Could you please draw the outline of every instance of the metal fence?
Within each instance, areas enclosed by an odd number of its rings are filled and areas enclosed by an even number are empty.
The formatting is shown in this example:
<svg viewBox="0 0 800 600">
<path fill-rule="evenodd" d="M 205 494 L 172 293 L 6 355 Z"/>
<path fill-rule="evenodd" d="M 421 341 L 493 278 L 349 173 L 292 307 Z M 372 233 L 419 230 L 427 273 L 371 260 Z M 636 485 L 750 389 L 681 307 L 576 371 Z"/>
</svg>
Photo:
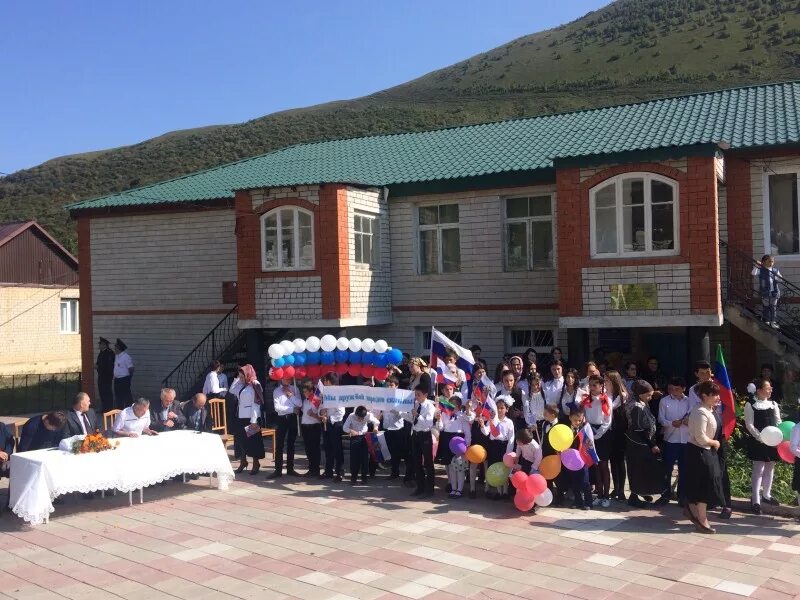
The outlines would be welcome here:
<svg viewBox="0 0 800 600">
<path fill-rule="evenodd" d="M 73 398 L 81 389 L 81 372 L 76 372 L 63 373 L 10 375 L 0 375 L 0 414 L 7 415 L 14 415 L 44 412 L 51 410 L 64 410 L 70 408 Z"/>
</svg>

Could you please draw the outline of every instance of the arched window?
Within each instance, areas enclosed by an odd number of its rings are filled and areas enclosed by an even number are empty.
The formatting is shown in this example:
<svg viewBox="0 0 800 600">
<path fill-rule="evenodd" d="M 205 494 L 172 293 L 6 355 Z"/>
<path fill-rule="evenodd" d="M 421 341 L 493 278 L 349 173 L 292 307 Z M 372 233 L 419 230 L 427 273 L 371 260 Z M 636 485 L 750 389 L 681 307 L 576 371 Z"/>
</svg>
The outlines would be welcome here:
<svg viewBox="0 0 800 600">
<path fill-rule="evenodd" d="M 591 256 L 599 258 L 612 257 L 660 256 L 678 255 L 679 251 L 678 185 L 676 181 L 651 173 L 625 173 L 602 182 L 590 190 L 590 238 Z"/>
<path fill-rule="evenodd" d="M 314 270 L 314 244 L 313 215 L 310 211 L 297 207 L 288 206 L 274 209 L 261 216 L 262 252 L 262 270 L 267 271 L 281 271 Z"/>
</svg>

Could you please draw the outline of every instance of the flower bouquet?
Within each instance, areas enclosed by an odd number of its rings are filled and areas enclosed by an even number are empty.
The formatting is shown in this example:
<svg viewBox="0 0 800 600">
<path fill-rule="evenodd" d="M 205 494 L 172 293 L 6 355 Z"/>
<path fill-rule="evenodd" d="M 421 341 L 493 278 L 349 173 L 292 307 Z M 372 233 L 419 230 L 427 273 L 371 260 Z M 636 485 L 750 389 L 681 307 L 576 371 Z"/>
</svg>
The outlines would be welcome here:
<svg viewBox="0 0 800 600">
<path fill-rule="evenodd" d="M 76 454 L 95 453 L 115 449 L 118 445 L 118 441 L 112 442 L 97 429 L 94 433 L 88 434 L 81 439 L 77 435 L 72 444 L 72 452 Z"/>
</svg>

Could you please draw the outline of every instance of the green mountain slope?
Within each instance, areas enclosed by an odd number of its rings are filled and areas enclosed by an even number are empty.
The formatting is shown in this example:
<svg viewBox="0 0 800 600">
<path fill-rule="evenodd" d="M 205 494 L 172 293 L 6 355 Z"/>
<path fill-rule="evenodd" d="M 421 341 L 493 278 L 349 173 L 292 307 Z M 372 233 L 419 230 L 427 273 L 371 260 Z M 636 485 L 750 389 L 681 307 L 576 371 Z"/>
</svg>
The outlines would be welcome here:
<svg viewBox="0 0 800 600">
<path fill-rule="evenodd" d="M 75 248 L 74 228 L 63 208 L 64 203 L 134 187 L 293 144 L 316 140 L 425 129 L 607 105 L 691 92 L 779 80 L 800 79 L 800 0 L 620 0 L 566 25 L 520 38 L 507 44 L 399 86 L 362 98 L 276 113 L 238 125 L 215 126 L 169 133 L 136 145 L 58 158 L 0 179 L 0 221 L 35 217 L 70 248 Z"/>
</svg>

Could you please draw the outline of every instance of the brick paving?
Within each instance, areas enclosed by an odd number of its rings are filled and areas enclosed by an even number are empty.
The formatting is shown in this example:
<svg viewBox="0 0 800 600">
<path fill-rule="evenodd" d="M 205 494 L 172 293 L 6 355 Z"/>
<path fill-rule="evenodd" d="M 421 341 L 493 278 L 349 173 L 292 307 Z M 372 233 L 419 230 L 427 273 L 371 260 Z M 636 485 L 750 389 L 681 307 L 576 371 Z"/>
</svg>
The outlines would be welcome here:
<svg viewBox="0 0 800 600">
<path fill-rule="evenodd" d="M 695 533 L 674 505 L 659 512 L 629 509 L 622 505 L 586 512 L 552 508 L 540 509 L 538 515 L 522 515 L 510 503 L 478 499 L 449 500 L 441 490 L 433 500 L 417 501 L 408 496 L 411 490 L 380 475 L 366 487 L 285 477 L 267 483 L 264 470 L 257 476 L 241 475 L 226 493 L 208 487 L 206 481 L 172 482 L 145 490 L 145 504 L 128 507 L 126 495 L 88 500 L 72 495 L 57 507 L 49 524 L 31 528 L 7 511 L 0 518 L 0 598 L 192 598 L 300 598 L 318 600 L 427 598 L 441 600 L 463 598 L 495 599 L 606 598 L 758 598 L 776 600 L 800 597 L 800 525 L 789 519 L 735 515 L 729 522 L 716 522 L 718 533 L 712 537 Z"/>
</svg>

